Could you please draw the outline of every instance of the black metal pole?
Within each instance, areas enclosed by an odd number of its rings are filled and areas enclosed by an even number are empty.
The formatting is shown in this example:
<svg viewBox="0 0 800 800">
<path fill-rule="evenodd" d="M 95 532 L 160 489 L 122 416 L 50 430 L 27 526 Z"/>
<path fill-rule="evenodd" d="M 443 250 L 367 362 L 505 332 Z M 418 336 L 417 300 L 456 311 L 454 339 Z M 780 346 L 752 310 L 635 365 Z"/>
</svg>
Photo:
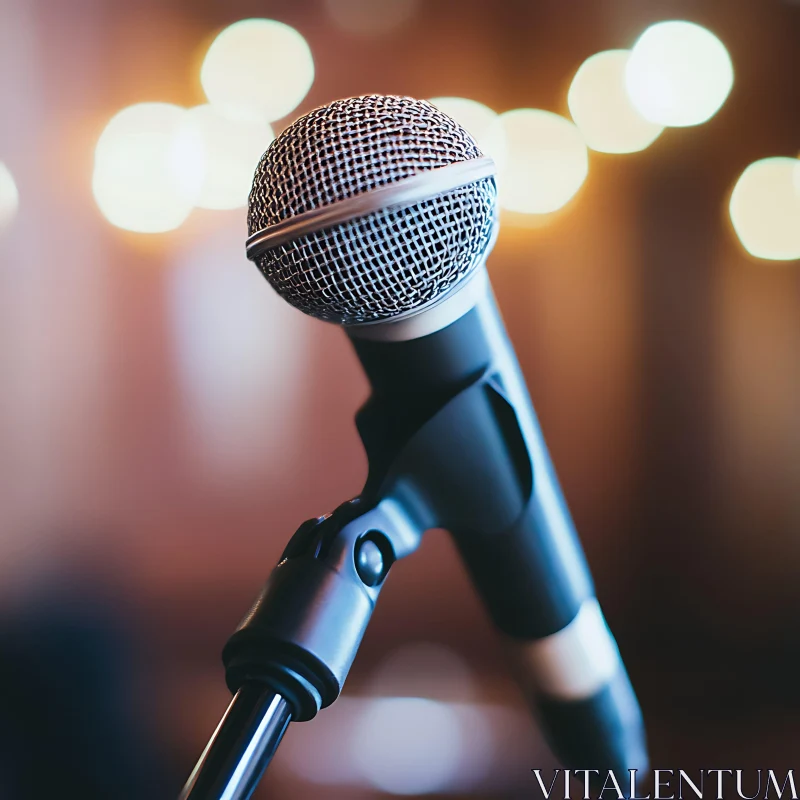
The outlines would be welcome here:
<svg viewBox="0 0 800 800">
<path fill-rule="evenodd" d="M 291 718 L 291 711 L 285 699 L 264 685 L 246 682 L 235 694 L 224 716 L 184 787 L 179 800 L 249 800 L 283 737 Z"/>
</svg>

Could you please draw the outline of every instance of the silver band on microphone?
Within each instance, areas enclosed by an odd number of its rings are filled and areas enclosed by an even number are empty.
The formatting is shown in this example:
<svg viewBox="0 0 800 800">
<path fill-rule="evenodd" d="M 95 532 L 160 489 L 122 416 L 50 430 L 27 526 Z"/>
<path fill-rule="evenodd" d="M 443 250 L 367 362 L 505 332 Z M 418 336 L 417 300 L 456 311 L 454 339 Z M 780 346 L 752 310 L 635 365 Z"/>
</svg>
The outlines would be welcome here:
<svg viewBox="0 0 800 800">
<path fill-rule="evenodd" d="M 355 196 L 313 209 L 258 231 L 247 239 L 246 250 L 248 259 L 253 260 L 266 250 L 314 232 L 386 209 L 402 209 L 496 174 L 495 162 L 490 157 L 485 156 L 454 163 L 421 172 L 409 177 Z"/>
<path fill-rule="evenodd" d="M 507 645 L 512 664 L 524 689 L 534 696 L 543 694 L 549 698 L 564 701 L 582 700 L 593 696 L 610 683 L 621 668 L 621 657 L 616 643 L 607 625 L 597 600 L 593 597 L 584 601 L 574 619 L 560 631 L 538 640 L 524 641 L 508 638 Z"/>
</svg>

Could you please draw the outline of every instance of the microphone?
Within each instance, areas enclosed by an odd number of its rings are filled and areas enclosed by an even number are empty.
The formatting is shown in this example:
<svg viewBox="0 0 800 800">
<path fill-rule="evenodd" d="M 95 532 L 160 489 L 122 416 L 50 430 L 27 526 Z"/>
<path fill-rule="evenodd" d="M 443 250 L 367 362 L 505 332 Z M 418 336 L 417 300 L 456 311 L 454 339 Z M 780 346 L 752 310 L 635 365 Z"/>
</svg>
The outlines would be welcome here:
<svg viewBox="0 0 800 800">
<path fill-rule="evenodd" d="M 338 696 L 391 564 L 413 552 L 426 529 L 444 528 L 450 531 L 475 587 L 506 646 L 513 670 L 555 753 L 566 768 L 622 773 L 648 767 L 644 728 L 638 702 L 595 595 L 589 570 L 545 445 L 517 360 L 495 303 L 485 265 L 498 231 L 494 164 L 461 126 L 427 102 L 404 97 L 371 95 L 332 102 L 293 122 L 268 148 L 257 167 L 249 203 L 247 253 L 272 286 L 287 302 L 313 317 L 343 326 L 363 366 L 373 391 L 355 419 L 369 459 L 368 478 L 360 496 L 329 515 L 303 524 L 290 542 L 262 594 L 222 653 L 229 686 L 235 693 L 258 684 L 268 698 L 282 697 L 293 720 L 308 719 Z"/>
</svg>

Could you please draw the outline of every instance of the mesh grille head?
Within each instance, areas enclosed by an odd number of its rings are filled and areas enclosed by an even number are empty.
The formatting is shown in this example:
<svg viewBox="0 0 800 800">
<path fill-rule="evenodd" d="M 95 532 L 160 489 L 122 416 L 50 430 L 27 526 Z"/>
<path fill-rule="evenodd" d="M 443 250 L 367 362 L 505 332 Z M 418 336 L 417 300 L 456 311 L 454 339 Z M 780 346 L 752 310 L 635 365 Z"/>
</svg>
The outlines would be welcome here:
<svg viewBox="0 0 800 800">
<path fill-rule="evenodd" d="M 280 295 L 302 311 L 316 317 L 349 325 L 392 318 L 431 303 L 480 262 L 494 234 L 496 190 L 493 178 L 486 178 L 400 210 L 382 210 L 296 239 L 260 253 L 255 260 L 260 270 Z M 250 234 L 309 211 L 351 197 L 428 170 L 483 155 L 466 130 L 427 102 L 401 97 L 371 95 L 337 101 L 297 120 L 270 145 L 257 167 L 249 203 L 248 224 Z"/>
</svg>

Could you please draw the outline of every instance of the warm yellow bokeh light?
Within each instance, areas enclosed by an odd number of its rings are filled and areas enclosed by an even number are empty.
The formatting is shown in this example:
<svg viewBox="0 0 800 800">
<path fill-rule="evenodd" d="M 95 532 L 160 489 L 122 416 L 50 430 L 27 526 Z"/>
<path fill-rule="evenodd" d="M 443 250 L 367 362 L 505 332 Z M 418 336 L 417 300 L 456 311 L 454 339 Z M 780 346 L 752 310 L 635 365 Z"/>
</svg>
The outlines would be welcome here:
<svg viewBox="0 0 800 800">
<path fill-rule="evenodd" d="M 711 118 L 721 107 L 731 90 L 734 77 L 732 62 L 724 45 L 714 34 L 699 25 L 683 21 L 668 21 L 655 24 L 644 32 L 633 47 L 626 68 L 626 88 L 633 104 L 645 118 L 655 123 L 672 127 L 682 127 L 700 124 Z"/>
<path fill-rule="evenodd" d="M 181 139 L 188 137 L 190 141 L 199 140 L 201 163 L 198 168 L 203 180 L 194 202 L 196 206 L 208 209 L 232 209 L 246 206 L 256 166 L 261 156 L 275 136 L 268 122 L 252 120 L 233 120 L 218 113 L 214 107 L 207 104 L 188 110 L 184 116 L 184 127 L 181 132 Z"/>
<path fill-rule="evenodd" d="M 800 259 L 800 191 L 795 183 L 800 162 L 796 158 L 777 157 L 760 160 L 747 167 L 737 182 L 731 197 L 730 212 L 734 229 L 746 250 L 754 257 L 772 260 L 789 260 Z"/>
<path fill-rule="evenodd" d="M 113 224 L 123 229 L 145 233 L 165 232 L 177 228 L 189 216 L 203 177 L 197 166 L 203 162 L 199 142 L 188 136 L 179 136 L 186 111 L 180 107 L 164 103 L 144 103 L 128 107 L 112 118 L 99 138 L 95 152 L 93 187 L 95 199 L 104 216 Z"/>
<path fill-rule="evenodd" d="M 507 160 L 498 177 L 500 205 L 507 210 L 530 214 L 541 214 L 556 211 L 567 203 L 579 190 L 588 173 L 588 149 L 577 127 L 567 119 L 547 111 L 531 109 L 517 109 L 500 115 L 507 146 Z"/>
<path fill-rule="evenodd" d="M 237 22 L 223 30 L 212 43 L 201 67 L 201 82 L 209 102 L 225 115 L 237 119 L 260 119 L 271 122 L 282 118 L 294 110 L 308 93 L 314 78 L 314 64 L 309 46 L 300 33 L 293 28 L 280 22 L 264 19 L 248 19 Z"/>
<path fill-rule="evenodd" d="M 0 234 L 10 224 L 17 212 L 19 204 L 19 196 L 16 184 L 11 173 L 5 164 L 0 161 Z"/>
<path fill-rule="evenodd" d="M 473 100 L 457 97 L 437 97 L 430 100 L 433 105 L 456 121 L 471 134 L 484 154 L 492 157 L 499 169 L 504 165 L 506 157 L 505 137 L 502 124 L 497 113 L 485 105 Z"/>
<path fill-rule="evenodd" d="M 568 94 L 568 103 L 570 112 L 588 147 L 596 151 L 615 154 L 638 152 L 649 146 L 663 131 L 663 126 L 646 120 L 633 105 L 625 87 L 625 72 L 630 50 L 610 50 L 593 55 L 582 64 L 572 81 Z"/>
</svg>

